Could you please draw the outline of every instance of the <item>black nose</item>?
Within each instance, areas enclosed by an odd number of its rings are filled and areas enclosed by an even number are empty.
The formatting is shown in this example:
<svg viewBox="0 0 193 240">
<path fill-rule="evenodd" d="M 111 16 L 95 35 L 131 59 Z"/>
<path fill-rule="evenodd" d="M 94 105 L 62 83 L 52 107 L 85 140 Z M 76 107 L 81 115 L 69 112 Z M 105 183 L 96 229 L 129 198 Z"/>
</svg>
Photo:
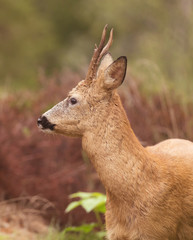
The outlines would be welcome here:
<svg viewBox="0 0 193 240">
<path fill-rule="evenodd" d="M 57 124 L 53 124 L 44 116 L 42 116 L 38 118 L 37 123 L 38 126 L 42 126 L 42 129 L 47 129 L 54 130 L 54 126 Z"/>
<path fill-rule="evenodd" d="M 42 121 L 42 118 L 40 116 L 37 121 L 37 124 L 38 126 L 41 125 Z"/>
</svg>

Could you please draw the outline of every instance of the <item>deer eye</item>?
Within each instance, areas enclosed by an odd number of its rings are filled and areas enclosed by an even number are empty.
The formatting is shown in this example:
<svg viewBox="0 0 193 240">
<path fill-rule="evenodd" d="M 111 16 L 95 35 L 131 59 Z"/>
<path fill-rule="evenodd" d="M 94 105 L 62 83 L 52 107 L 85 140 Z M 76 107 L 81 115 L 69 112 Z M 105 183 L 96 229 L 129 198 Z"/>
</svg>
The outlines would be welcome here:
<svg viewBox="0 0 193 240">
<path fill-rule="evenodd" d="M 77 99 L 75 98 L 71 98 L 70 101 L 71 104 L 74 105 L 77 103 Z"/>
</svg>

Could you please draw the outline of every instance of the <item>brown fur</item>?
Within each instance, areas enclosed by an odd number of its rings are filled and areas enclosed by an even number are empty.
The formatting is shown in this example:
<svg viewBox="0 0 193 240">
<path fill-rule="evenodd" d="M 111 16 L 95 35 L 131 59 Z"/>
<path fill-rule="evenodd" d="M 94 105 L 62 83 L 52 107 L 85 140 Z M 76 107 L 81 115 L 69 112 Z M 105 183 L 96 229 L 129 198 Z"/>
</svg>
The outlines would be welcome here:
<svg viewBox="0 0 193 240">
<path fill-rule="evenodd" d="M 193 239 L 193 146 L 192 142 L 192 157 L 189 162 L 184 162 L 183 158 L 171 157 L 160 151 L 158 156 L 147 151 L 148 149 L 143 148 L 136 138 L 125 115 L 117 95 L 109 110 L 106 109 L 106 117 L 95 130 L 97 134 L 88 133 L 83 136 L 83 147 L 87 152 L 98 173 L 101 180 L 106 188 L 108 199 L 107 204 L 106 221 L 109 239 L 170 239 Z M 183 146 L 183 139 L 181 143 Z"/>
<path fill-rule="evenodd" d="M 126 60 L 122 57 L 114 62 L 109 54 L 103 59 L 96 77 L 92 82 L 81 81 L 76 88 L 71 91 L 68 97 L 43 115 L 51 124 L 55 124 L 54 132 L 70 136 L 77 136 L 82 137 L 82 144 L 83 148 L 87 153 L 106 189 L 107 197 L 106 226 L 109 240 L 189 240 L 193 239 L 193 143 L 183 140 L 170 140 L 151 147 L 145 148 L 141 145 L 132 130 L 118 95 L 116 89 L 123 81 L 126 69 Z M 70 105 L 70 99 L 72 97 L 78 100 L 76 105 Z"/>
</svg>

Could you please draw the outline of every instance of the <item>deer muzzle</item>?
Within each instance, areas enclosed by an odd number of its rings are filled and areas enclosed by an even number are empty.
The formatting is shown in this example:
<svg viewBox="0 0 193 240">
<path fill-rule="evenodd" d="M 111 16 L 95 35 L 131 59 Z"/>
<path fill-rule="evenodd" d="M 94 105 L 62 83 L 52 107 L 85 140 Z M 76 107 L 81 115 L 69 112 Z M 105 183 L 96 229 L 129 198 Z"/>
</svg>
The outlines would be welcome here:
<svg viewBox="0 0 193 240">
<path fill-rule="evenodd" d="M 42 130 L 47 130 L 45 129 L 52 130 L 53 131 L 56 124 L 52 124 L 46 117 L 42 115 L 42 116 L 39 117 L 37 121 L 37 123 L 38 127 Z"/>
</svg>

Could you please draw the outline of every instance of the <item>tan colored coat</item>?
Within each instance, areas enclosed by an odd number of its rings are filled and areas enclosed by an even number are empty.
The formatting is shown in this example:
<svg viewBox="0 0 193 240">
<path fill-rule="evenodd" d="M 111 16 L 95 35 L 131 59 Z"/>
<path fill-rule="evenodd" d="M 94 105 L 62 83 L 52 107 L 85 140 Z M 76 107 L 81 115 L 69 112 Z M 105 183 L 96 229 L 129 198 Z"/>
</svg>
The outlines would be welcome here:
<svg viewBox="0 0 193 240">
<path fill-rule="evenodd" d="M 132 130 L 122 105 L 116 89 L 123 81 L 126 70 L 126 57 L 121 57 L 113 62 L 112 58 L 108 53 L 102 61 L 96 76 L 92 81 L 84 80 L 79 83 L 69 94 L 67 98 L 42 115 L 38 122 L 39 127 L 45 131 L 59 133 L 69 136 L 82 137 L 82 147 L 87 153 L 106 189 L 107 197 L 106 226 L 109 240 L 189 240 L 193 239 L 193 143 L 185 140 L 174 139 L 165 141 L 154 146 L 145 148 L 141 145 Z"/>
</svg>

